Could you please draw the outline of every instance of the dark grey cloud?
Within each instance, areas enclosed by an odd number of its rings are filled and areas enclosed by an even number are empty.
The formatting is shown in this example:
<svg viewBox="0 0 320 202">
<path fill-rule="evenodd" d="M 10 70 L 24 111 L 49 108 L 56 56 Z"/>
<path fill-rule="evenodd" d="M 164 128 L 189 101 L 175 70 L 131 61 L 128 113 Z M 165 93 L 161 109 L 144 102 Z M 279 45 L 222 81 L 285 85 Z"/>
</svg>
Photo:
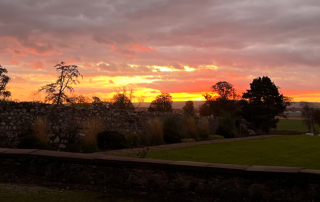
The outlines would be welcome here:
<svg viewBox="0 0 320 202">
<path fill-rule="evenodd" d="M 275 78 L 283 86 L 288 84 L 287 88 L 320 88 L 316 81 L 319 77 L 320 55 L 320 0 L 249 0 L 245 1 L 231 0 L 152 0 L 142 0 L 138 1 L 126 0 L 121 1 L 109 0 L 60 0 L 2 0 L 0 4 L 0 60 L 2 64 L 6 64 L 12 68 L 10 62 L 13 58 L 21 63 L 11 70 L 16 73 L 31 73 L 31 69 L 23 69 L 22 64 L 30 64 L 35 61 L 42 61 L 48 70 L 61 60 L 79 64 L 80 68 L 86 63 L 93 67 L 81 69 L 89 75 L 128 76 L 140 75 L 154 77 L 168 81 L 175 79 L 182 82 L 192 80 L 206 80 L 211 76 L 217 79 L 232 79 L 236 83 L 246 78 L 248 81 L 257 76 L 268 75 Z M 194 67 L 198 71 L 190 72 L 156 72 L 149 66 L 168 66 L 175 70 L 184 70 L 184 66 Z M 214 65 L 218 67 L 218 71 L 205 72 L 202 67 L 207 65 Z M 41 69 L 33 74 L 45 74 Z M 132 68 L 131 64 L 137 65 Z"/>
</svg>

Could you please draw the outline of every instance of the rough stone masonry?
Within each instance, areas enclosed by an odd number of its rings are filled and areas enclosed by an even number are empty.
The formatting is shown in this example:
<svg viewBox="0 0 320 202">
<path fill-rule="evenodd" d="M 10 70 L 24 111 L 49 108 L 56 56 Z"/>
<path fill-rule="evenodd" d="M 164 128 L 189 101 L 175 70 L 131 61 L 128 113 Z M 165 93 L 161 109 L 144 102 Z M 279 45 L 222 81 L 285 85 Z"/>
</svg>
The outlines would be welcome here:
<svg viewBox="0 0 320 202">
<path fill-rule="evenodd" d="M 47 119 L 50 123 L 50 139 L 55 140 L 59 139 L 59 136 L 63 128 L 73 126 L 87 120 L 89 120 L 95 117 L 100 117 L 102 120 L 104 129 L 115 130 L 125 135 L 132 133 L 139 133 L 144 140 L 149 134 L 148 122 L 154 118 L 161 118 L 169 114 L 156 112 L 151 113 L 147 112 L 135 112 L 124 110 L 112 110 L 105 108 L 77 108 L 63 105 L 61 106 L 40 103 L 24 102 L 19 103 L 15 102 L 0 102 L 0 147 L 14 147 L 18 143 L 20 138 L 26 136 L 28 130 L 36 118 L 41 117 Z M 214 133 L 217 124 L 213 118 L 208 118 L 211 133 Z"/>
</svg>

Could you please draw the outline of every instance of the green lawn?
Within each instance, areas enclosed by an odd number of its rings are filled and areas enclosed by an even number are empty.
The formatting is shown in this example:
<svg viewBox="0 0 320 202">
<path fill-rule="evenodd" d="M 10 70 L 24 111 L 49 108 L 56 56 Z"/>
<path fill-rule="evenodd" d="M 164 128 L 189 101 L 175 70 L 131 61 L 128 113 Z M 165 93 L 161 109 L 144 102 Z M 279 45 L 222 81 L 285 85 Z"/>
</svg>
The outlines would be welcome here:
<svg viewBox="0 0 320 202">
<path fill-rule="evenodd" d="M 307 127 L 303 122 L 303 120 L 291 120 L 281 119 L 277 124 L 277 130 L 289 130 L 293 131 L 306 132 L 308 131 Z M 320 132 L 320 129 L 317 125 L 316 130 L 317 128 Z"/>
<path fill-rule="evenodd" d="M 290 167 L 303 167 L 311 169 L 320 169 L 320 136 L 315 136 L 294 135 L 290 136 L 281 136 L 262 139 L 238 141 L 222 143 L 217 143 L 206 145 L 202 145 L 159 151 L 150 151 L 145 158 L 187 161 L 192 161 L 216 163 L 230 164 L 251 165 L 289 166 Z"/>
<path fill-rule="evenodd" d="M 62 190 L 42 187 L 34 186 L 25 186 L 9 184 L 0 184 L 0 201 L 7 202 L 55 202 L 59 201 L 68 202 L 142 202 L 142 200 L 120 199 L 111 195 L 107 195 L 102 193 L 97 193 L 80 191 L 76 191 Z"/>
</svg>

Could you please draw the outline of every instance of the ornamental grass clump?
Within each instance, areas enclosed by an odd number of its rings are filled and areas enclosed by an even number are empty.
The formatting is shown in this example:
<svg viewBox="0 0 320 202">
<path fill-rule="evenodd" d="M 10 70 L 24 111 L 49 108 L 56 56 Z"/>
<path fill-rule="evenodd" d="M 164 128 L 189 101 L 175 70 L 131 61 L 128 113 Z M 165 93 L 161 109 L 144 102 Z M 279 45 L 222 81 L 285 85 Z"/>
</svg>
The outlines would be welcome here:
<svg viewBox="0 0 320 202">
<path fill-rule="evenodd" d="M 34 122 L 31 127 L 32 133 L 32 135 L 39 139 L 42 143 L 47 144 L 48 142 L 48 138 L 50 131 L 50 124 L 47 119 L 45 119 L 41 117 L 37 117 L 34 121 Z"/>
<path fill-rule="evenodd" d="M 186 128 L 188 136 L 196 140 L 197 141 L 201 140 L 200 139 L 198 132 L 197 122 L 195 118 L 193 117 L 190 117 L 186 118 Z"/>
<path fill-rule="evenodd" d="M 85 135 L 82 138 L 82 151 L 87 153 L 88 152 L 94 152 L 98 151 L 97 138 L 97 134 L 103 131 L 103 126 L 101 118 L 100 118 L 97 117 L 90 120 L 83 122 L 82 125 L 80 132 Z"/>
<path fill-rule="evenodd" d="M 198 123 L 198 133 L 201 139 L 201 140 L 205 140 L 209 139 L 210 132 L 208 120 L 206 117 L 201 117 Z"/>
<path fill-rule="evenodd" d="M 151 121 L 150 119 L 149 125 L 151 134 L 150 135 L 150 144 L 153 145 L 158 145 L 163 144 L 163 137 L 164 127 L 162 121 L 159 119 L 152 119 Z"/>
<path fill-rule="evenodd" d="M 235 124 L 235 118 L 234 118 L 229 114 L 225 114 L 224 116 L 219 119 L 219 125 L 216 132 L 217 135 L 221 135 L 225 138 L 233 138 L 237 137 L 237 130 Z"/>
</svg>

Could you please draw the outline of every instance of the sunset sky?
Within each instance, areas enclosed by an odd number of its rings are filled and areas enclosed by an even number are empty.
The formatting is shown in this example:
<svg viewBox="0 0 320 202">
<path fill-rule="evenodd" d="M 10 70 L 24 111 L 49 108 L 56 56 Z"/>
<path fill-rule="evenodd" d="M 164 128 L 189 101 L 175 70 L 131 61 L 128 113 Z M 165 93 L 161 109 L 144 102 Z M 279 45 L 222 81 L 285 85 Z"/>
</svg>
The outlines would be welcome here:
<svg viewBox="0 0 320 202">
<path fill-rule="evenodd" d="M 78 65 L 79 70 L 84 77 L 80 84 L 75 87 L 75 93 L 90 96 L 94 95 L 103 98 L 112 98 L 115 87 L 130 86 L 137 90 L 136 95 L 145 95 L 147 103 L 151 101 L 161 92 L 170 93 L 174 101 L 193 100 L 203 100 L 202 93 L 210 90 L 210 86 L 219 81 L 229 81 L 240 93 L 248 89 L 253 79 L 260 76 L 269 76 L 285 95 L 293 97 L 295 101 L 307 101 L 320 102 L 320 0 L 314 0 L 167 0 L 21 0 L 0 0 L 0 64 L 7 69 L 12 80 L 9 86 L 14 99 L 25 101 L 29 100 L 29 94 L 43 85 L 54 82 L 56 78 L 54 65 L 61 62 Z"/>
</svg>

